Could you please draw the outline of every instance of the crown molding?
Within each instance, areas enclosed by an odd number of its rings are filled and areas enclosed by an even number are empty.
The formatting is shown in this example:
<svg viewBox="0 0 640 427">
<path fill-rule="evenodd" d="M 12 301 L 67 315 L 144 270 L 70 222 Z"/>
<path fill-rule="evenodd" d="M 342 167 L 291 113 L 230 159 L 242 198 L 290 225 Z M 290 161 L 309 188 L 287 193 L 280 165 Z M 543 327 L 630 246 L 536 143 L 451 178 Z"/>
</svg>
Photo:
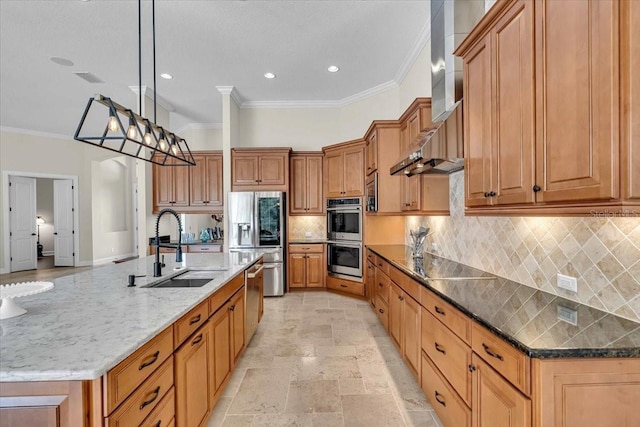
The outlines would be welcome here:
<svg viewBox="0 0 640 427">
<path fill-rule="evenodd" d="M 155 99 L 155 102 L 168 112 L 174 112 L 175 108 L 165 99 L 153 91 L 153 89 L 143 85 L 144 86 L 129 86 L 129 89 L 137 95 L 140 95 L 140 88 L 142 92 L 142 96 L 146 97 L 150 99 Z"/>
<path fill-rule="evenodd" d="M 221 123 L 189 123 L 176 130 L 176 133 L 181 134 L 187 131 L 194 130 L 222 130 L 223 124 Z"/>
<path fill-rule="evenodd" d="M 243 102 L 241 97 L 239 94 L 237 88 L 236 90 L 234 86 L 216 86 L 216 89 L 223 95 L 230 95 L 233 100 L 235 101 L 236 105 L 241 106 L 242 106 Z"/>
<path fill-rule="evenodd" d="M 39 131 L 26 129 L 3 126 L 0 126 L 0 131 L 5 132 L 26 135 L 40 137 L 44 137 L 69 141 L 74 143 L 73 135 L 65 135 Z"/>
<path fill-rule="evenodd" d="M 411 68 L 414 64 L 421 52 L 430 40 L 431 32 L 431 23 L 429 19 L 425 24 L 421 30 L 411 49 L 407 55 L 403 63 L 394 78 L 394 81 L 399 85 L 403 82 Z"/>
<path fill-rule="evenodd" d="M 365 99 L 399 87 L 398 82 L 391 80 L 345 98 L 339 101 L 339 106 L 342 107 Z"/>
</svg>

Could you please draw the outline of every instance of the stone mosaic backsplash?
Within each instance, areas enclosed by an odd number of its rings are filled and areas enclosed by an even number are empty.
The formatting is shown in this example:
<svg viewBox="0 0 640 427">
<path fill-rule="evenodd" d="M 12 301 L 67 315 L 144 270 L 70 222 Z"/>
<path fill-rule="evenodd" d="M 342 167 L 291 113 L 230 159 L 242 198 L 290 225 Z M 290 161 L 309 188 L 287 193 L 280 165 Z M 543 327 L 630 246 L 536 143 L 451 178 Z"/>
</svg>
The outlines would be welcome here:
<svg viewBox="0 0 640 427">
<path fill-rule="evenodd" d="M 326 216 L 289 216 L 289 222 L 288 226 L 289 234 L 289 240 L 299 240 L 307 238 L 316 239 L 326 239 L 327 235 L 326 220 Z M 306 231 L 312 234 L 309 236 L 305 235 Z"/>
<path fill-rule="evenodd" d="M 464 171 L 450 175 L 450 193 L 451 215 L 447 217 L 410 216 L 405 219 L 405 243 L 410 244 L 409 231 L 421 226 L 430 227 L 433 234 L 426 239 L 425 250 L 435 253 L 452 260 L 466 264 L 532 287 L 541 289 L 635 321 L 640 321 L 640 217 L 488 217 L 464 216 Z M 577 277 L 578 286 L 577 294 L 556 287 L 556 273 Z"/>
</svg>

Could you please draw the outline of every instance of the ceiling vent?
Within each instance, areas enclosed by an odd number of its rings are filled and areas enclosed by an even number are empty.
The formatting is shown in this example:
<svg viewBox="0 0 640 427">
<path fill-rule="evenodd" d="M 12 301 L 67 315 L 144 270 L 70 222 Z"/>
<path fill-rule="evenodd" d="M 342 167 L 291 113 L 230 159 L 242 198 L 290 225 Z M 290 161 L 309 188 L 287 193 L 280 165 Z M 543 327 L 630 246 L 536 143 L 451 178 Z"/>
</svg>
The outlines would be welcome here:
<svg viewBox="0 0 640 427">
<path fill-rule="evenodd" d="M 105 83 L 102 80 L 93 74 L 89 72 L 83 72 L 79 71 L 77 72 L 73 72 L 73 74 L 90 83 Z"/>
</svg>

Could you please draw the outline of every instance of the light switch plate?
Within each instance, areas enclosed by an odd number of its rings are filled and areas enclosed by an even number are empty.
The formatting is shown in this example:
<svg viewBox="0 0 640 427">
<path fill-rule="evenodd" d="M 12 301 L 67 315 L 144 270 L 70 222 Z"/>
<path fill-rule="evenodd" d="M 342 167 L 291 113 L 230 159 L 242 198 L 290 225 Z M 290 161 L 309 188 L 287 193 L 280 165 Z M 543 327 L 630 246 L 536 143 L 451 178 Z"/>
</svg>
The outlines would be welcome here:
<svg viewBox="0 0 640 427">
<path fill-rule="evenodd" d="M 311 238 L 312 236 L 312 232 L 305 232 L 305 238 Z"/>
<path fill-rule="evenodd" d="M 558 319 L 577 326 L 578 320 L 578 312 L 575 310 L 558 304 L 557 309 L 557 317 Z"/>
<path fill-rule="evenodd" d="M 568 276 L 558 273 L 557 276 L 557 286 L 562 289 L 577 293 L 577 279 L 574 277 Z"/>
</svg>

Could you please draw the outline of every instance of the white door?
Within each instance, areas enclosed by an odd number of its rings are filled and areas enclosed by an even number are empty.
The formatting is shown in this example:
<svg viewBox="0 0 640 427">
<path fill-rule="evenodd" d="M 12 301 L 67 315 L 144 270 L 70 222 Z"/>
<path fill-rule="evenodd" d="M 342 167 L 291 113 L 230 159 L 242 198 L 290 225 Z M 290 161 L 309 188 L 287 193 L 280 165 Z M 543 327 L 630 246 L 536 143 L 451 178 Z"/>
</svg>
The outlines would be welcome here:
<svg viewBox="0 0 640 427">
<path fill-rule="evenodd" d="M 37 269 L 36 208 L 36 180 L 32 178 L 19 177 L 11 176 L 9 180 L 10 216 L 10 268 L 11 272 L 34 269 Z"/>
<path fill-rule="evenodd" d="M 54 180 L 54 262 L 55 266 L 74 266 L 74 235 L 73 188 L 73 184 L 72 180 Z"/>
</svg>

